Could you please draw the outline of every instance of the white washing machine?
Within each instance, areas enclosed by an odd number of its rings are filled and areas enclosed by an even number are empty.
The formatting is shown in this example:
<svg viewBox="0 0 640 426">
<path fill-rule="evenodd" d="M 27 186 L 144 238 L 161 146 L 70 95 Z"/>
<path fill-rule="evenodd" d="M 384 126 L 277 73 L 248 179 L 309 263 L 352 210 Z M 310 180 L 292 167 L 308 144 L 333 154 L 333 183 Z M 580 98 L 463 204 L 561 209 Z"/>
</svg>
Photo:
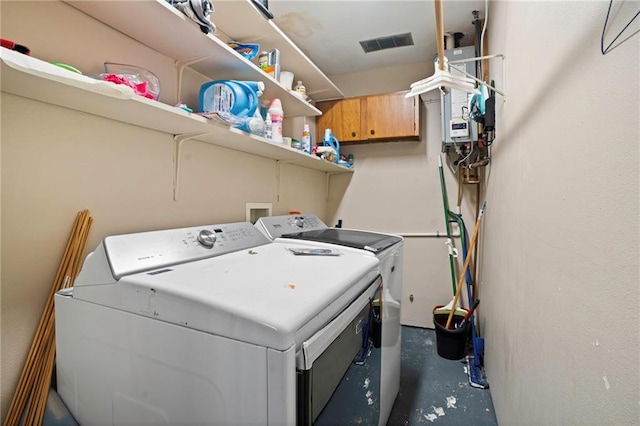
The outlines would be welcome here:
<svg viewBox="0 0 640 426">
<path fill-rule="evenodd" d="M 248 222 L 109 236 L 87 258 L 73 288 L 60 291 L 55 297 L 57 359 L 57 390 L 77 421 L 83 425 L 258 425 L 337 424 L 331 417 L 342 398 L 352 399 L 349 408 L 352 418 L 378 419 L 380 408 L 380 366 L 372 365 L 373 355 L 357 365 L 352 359 L 360 359 L 375 300 L 380 299 L 381 283 L 378 259 L 353 248 L 318 250 L 308 243 L 292 241 L 272 243 Z M 353 375 L 352 369 L 364 379 L 359 383 L 342 380 L 345 375 Z"/>
<path fill-rule="evenodd" d="M 379 424 L 385 426 L 399 390 L 401 355 L 401 327 L 400 322 L 402 291 L 403 238 L 399 236 L 366 231 L 342 228 L 330 228 L 314 214 L 299 214 L 297 215 L 274 216 L 259 218 L 255 226 L 272 241 L 293 241 L 316 242 L 319 246 L 348 247 L 360 250 L 364 253 L 377 257 L 380 261 L 380 268 L 383 281 L 382 326 L 382 368 L 380 414 Z"/>
</svg>

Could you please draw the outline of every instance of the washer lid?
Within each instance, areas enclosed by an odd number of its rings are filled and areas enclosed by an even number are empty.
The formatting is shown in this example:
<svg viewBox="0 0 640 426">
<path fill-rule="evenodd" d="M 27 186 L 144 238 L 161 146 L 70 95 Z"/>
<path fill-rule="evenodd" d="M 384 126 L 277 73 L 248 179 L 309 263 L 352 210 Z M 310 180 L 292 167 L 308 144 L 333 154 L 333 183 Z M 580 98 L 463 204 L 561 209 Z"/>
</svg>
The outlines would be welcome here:
<svg viewBox="0 0 640 426">
<path fill-rule="evenodd" d="M 326 229 L 313 230 L 287 234 L 280 236 L 283 238 L 314 241 L 343 246 L 366 250 L 374 253 L 378 253 L 402 241 L 402 237 L 393 235 L 376 233 L 367 231 L 346 229 L 342 228 L 328 228 Z"/>
<path fill-rule="evenodd" d="M 298 346 L 336 316 L 365 290 L 379 275 L 379 260 L 373 255 L 347 248 L 336 248 L 337 256 L 305 255 L 294 255 L 290 248 L 312 248 L 301 241 L 272 243 L 216 257 L 190 262 L 125 276 L 115 284 L 95 285 L 75 289 L 75 298 L 238 340 L 283 351 L 294 345 Z"/>
</svg>

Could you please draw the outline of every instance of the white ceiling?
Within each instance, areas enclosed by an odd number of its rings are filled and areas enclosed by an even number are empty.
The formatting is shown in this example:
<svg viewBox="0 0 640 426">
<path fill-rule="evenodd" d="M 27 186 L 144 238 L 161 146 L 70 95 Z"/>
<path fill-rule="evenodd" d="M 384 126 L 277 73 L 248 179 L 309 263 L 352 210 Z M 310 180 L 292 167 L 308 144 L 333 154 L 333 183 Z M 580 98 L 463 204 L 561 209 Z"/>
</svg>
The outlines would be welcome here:
<svg viewBox="0 0 640 426">
<path fill-rule="evenodd" d="M 351 0 L 347 1 L 327 0 L 269 0 L 268 6 L 277 24 L 310 58 L 326 75 L 335 75 L 402 64 L 432 61 L 437 53 L 434 4 L 432 0 L 413 1 L 407 0 Z M 480 19 L 484 18 L 485 0 L 444 0 L 443 4 L 444 30 L 448 33 L 461 32 L 465 34 L 461 41 L 461 46 L 474 45 L 473 11 L 478 10 Z M 377 51 L 365 54 L 358 41 L 411 32 L 415 45 Z"/>
</svg>

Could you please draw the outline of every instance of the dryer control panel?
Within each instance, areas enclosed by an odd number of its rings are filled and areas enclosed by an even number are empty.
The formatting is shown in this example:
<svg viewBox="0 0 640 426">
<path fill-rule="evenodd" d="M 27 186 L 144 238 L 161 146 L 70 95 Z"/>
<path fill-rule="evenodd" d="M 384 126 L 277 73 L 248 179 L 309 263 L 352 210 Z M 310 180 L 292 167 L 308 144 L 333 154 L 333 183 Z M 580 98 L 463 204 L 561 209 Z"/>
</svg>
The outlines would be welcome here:
<svg viewBox="0 0 640 426">
<path fill-rule="evenodd" d="M 247 222 L 202 226 L 119 235 L 106 237 L 95 253 L 103 262 L 107 262 L 113 277 L 118 279 L 126 275 L 221 255 L 266 244 L 271 242 L 251 224 Z M 86 261 L 83 270 L 89 267 L 100 259 L 92 259 L 92 262 Z M 82 276 L 75 285 L 82 285 Z"/>
<path fill-rule="evenodd" d="M 286 234 L 304 231 L 320 230 L 329 228 L 314 214 L 299 214 L 295 215 L 273 216 L 263 217 L 259 218 L 255 225 L 265 236 L 272 240 Z"/>
</svg>

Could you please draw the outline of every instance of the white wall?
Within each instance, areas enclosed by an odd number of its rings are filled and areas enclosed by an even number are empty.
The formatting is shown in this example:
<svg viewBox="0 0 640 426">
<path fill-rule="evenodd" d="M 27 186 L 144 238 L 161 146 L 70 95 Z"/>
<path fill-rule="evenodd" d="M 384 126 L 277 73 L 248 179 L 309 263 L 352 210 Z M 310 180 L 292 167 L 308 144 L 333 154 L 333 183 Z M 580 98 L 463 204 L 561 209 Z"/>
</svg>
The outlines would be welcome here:
<svg viewBox="0 0 640 426">
<path fill-rule="evenodd" d="M 77 212 L 87 208 L 95 220 L 87 248 L 92 251 L 105 235 L 167 228 L 244 221 L 246 202 L 267 202 L 273 204 L 273 214 L 284 214 L 291 210 L 313 211 L 326 218 L 326 174 L 292 165 L 282 165 L 279 187 L 275 161 L 194 141 L 185 141 L 181 155 L 180 189 L 178 201 L 173 201 L 174 142 L 171 135 L 126 124 L 8 94 L 2 93 L 1 139 L 2 271 L 1 311 L 2 415 L 6 413 Z M 2 2 L 2 36 L 30 47 L 35 58 L 72 64 L 85 72 L 99 72 L 105 60 L 137 64 L 153 69 L 160 76 L 162 87 L 161 100 L 172 105 L 175 101 L 175 69 L 171 60 L 108 28 L 61 2 Z M 193 105 L 202 76 L 187 74 L 184 100 Z"/>
<path fill-rule="evenodd" d="M 491 2 L 489 29 L 491 53 L 506 54 L 506 79 L 498 61 L 491 71 L 498 85 L 506 85 L 507 103 L 499 102 L 498 137 L 493 146 L 491 171 L 488 184 L 481 275 L 483 329 L 486 339 L 486 363 L 493 401 L 501 425 L 636 425 L 640 423 L 640 398 L 639 235 L 639 66 L 640 38 L 638 34 L 604 57 L 600 52 L 600 38 L 609 2 L 504 2 Z M 627 2 L 626 12 L 613 13 L 613 28 L 619 30 L 637 11 L 638 2 Z M 605 38 L 610 41 L 617 32 L 611 32 Z"/>
</svg>

